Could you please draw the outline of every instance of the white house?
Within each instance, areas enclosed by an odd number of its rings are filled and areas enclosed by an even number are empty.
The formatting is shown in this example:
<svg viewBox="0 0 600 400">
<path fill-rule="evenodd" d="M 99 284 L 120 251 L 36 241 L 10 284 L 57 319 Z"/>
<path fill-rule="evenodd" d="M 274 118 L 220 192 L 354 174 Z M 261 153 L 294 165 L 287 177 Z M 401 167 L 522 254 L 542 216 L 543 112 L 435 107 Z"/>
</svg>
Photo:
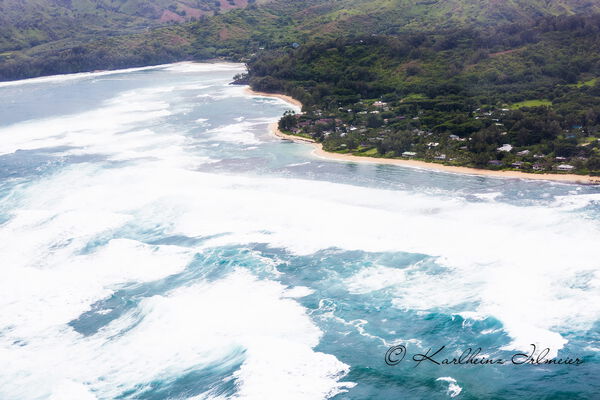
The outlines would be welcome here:
<svg viewBox="0 0 600 400">
<path fill-rule="evenodd" d="M 509 144 L 505 144 L 497 149 L 498 151 L 509 152 L 513 149 L 513 146 Z"/>
<path fill-rule="evenodd" d="M 575 167 L 571 165 L 566 164 L 562 164 L 557 166 L 557 170 L 562 171 L 572 171 Z"/>
</svg>

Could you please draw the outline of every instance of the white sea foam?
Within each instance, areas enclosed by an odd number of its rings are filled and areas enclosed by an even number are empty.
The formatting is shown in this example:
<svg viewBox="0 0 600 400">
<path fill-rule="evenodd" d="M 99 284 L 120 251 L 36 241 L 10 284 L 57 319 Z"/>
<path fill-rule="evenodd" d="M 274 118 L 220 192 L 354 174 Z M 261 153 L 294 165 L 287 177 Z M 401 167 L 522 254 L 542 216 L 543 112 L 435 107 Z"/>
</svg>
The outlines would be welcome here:
<svg viewBox="0 0 600 400">
<path fill-rule="evenodd" d="M 86 72 L 71 74 L 56 75 L 33 78 L 18 80 L 14 81 L 0 82 L 0 87 L 16 86 L 29 84 L 50 83 L 57 83 L 88 78 L 95 78 L 109 75 L 122 74 L 147 70 L 162 69 L 170 66 L 174 64 L 165 64 L 161 65 L 114 70 L 90 72 Z"/>
<path fill-rule="evenodd" d="M 221 186 L 219 176 L 195 172 L 188 159 L 187 139 L 181 135 L 155 130 L 156 123 L 172 112 L 168 103 L 156 98 L 175 89 L 168 87 L 124 92 L 95 111 L 39 121 L 31 121 L 3 128 L 2 151 L 6 154 L 20 149 L 71 146 L 64 154 L 102 154 L 113 160 L 130 160 L 126 166 L 105 169 L 89 164 L 68 167 L 49 178 L 20 188 L 18 208 L 0 229 L 0 252 L 6 265 L 0 271 L 0 352 L 7 374 L 0 374 L 0 397 L 26 399 L 44 398 L 63 399 L 113 398 L 128 390 L 141 394 L 146 383 L 159 379 L 166 382 L 195 369 L 222 367 L 225 372 L 242 363 L 235 375 L 239 398 L 250 399 L 290 398 L 298 399 L 330 397 L 353 384 L 339 382 L 350 368 L 330 355 L 313 351 L 322 335 L 295 299 L 311 293 L 304 287 L 289 288 L 267 280 L 260 280 L 240 269 L 217 282 L 195 284 L 149 298 L 90 337 L 83 337 L 67 324 L 125 285 L 157 280 L 184 270 L 198 249 L 160 245 L 148 245 L 132 239 L 111 238 L 128 224 L 162 228 L 175 233 L 169 216 L 183 217 L 182 212 L 199 198 L 210 197 L 204 183 Z M 236 135 L 236 129 L 248 129 L 262 122 L 250 121 L 224 128 L 215 135 Z M 87 251 L 83 251 L 91 241 L 104 237 L 108 239 Z M 224 189 L 231 190 L 233 182 L 224 182 Z M 194 160 L 207 158 L 193 155 Z"/>
<path fill-rule="evenodd" d="M 94 335 L 85 338 L 66 324 L 126 284 L 153 281 L 184 270 L 196 253 L 220 245 L 261 242 L 302 255 L 333 247 L 348 250 L 413 252 L 433 256 L 444 271 L 433 274 L 418 263 L 402 269 L 379 265 L 366 267 L 344 282 L 352 293 L 361 294 L 387 289 L 395 307 L 425 312 L 467 307 L 460 314 L 465 318 L 492 316 L 500 320 L 513 341 L 506 347 L 525 350 L 534 342 L 557 351 L 565 342 L 560 329 L 587 330 L 600 316 L 598 309 L 579 305 L 600 303 L 600 267 L 596 257 L 600 228 L 596 222 L 573 212 L 572 203 L 596 201 L 595 197 L 568 196 L 554 207 L 518 207 L 495 201 L 471 203 L 449 194 L 386 190 L 302 179 L 221 175 L 196 171 L 195 165 L 208 157 L 188 153 L 189 138 L 160 124 L 173 111 L 168 102 L 158 99 L 163 92 L 138 90 L 124 93 L 95 110 L 66 117 L 30 121 L 0 129 L 0 152 L 70 145 L 72 154 L 104 154 L 108 159 L 130 161 L 119 168 L 103 168 L 102 163 L 70 166 L 44 179 L 18 186 L 17 207 L 0 229 L 0 252 L 3 256 L 0 285 L 0 357 L 8 374 L 0 374 L 0 398 L 85 398 L 89 392 L 105 399 L 157 379 L 165 380 L 225 360 L 243 362 L 235 377 L 241 398 L 326 398 L 350 385 L 339 383 L 348 367 L 332 356 L 313 351 L 322 334 L 295 299 L 310 293 L 305 289 L 289 288 L 238 269 L 214 283 L 197 282 L 145 300 Z M 191 237 L 215 237 L 196 248 L 151 245 L 125 238 L 131 226 Z M 240 121 L 208 132 L 213 140 L 245 144 L 260 144 L 252 128 L 273 118 Z M 232 88 L 220 95 L 244 96 L 241 88 Z M 348 321 L 367 335 L 363 321 Z M 85 251 L 87 244 L 100 239 L 98 247 Z M 193 70 L 196 66 L 177 66 L 173 71 Z M 588 277 L 584 285 L 576 284 L 583 273 Z"/>
<path fill-rule="evenodd" d="M 288 167 L 294 167 L 298 166 L 307 165 L 311 163 L 312 162 L 306 161 L 308 162 L 292 163 L 285 166 Z"/>
<path fill-rule="evenodd" d="M 238 123 L 221 126 L 207 131 L 206 134 L 210 135 L 210 139 L 225 142 L 235 143 L 248 145 L 261 143 L 250 129 L 254 124 L 246 122 L 238 122 Z"/>
<path fill-rule="evenodd" d="M 600 204 L 600 193 L 598 194 L 570 195 L 571 196 L 557 196 L 553 205 L 554 207 L 561 208 L 565 210 L 577 210 L 583 208 L 592 204 Z"/>
<path fill-rule="evenodd" d="M 275 282 L 259 280 L 246 271 L 238 269 L 220 281 L 193 285 L 176 289 L 163 296 L 156 296 L 143 300 L 139 307 L 114 321 L 95 335 L 84 338 L 69 329 L 49 326 L 37 335 L 30 335 L 22 346 L 2 347 L 3 365 L 13 373 L 0 386 L 0 394 L 7 398 L 34 398 L 50 393 L 56 398 L 75 398 L 86 393 L 96 393 L 99 398 L 114 398 L 127 389 L 140 394 L 144 389 L 136 386 L 140 383 L 156 380 L 168 381 L 184 373 L 209 366 L 226 371 L 239 361 L 243 364 L 235 376 L 239 389 L 238 397 L 246 399 L 275 399 L 284 397 L 293 399 L 322 398 L 352 385 L 337 382 L 349 368 L 332 356 L 312 351 L 321 335 L 300 305 L 286 297 L 285 287 Z M 240 359 L 228 359 L 237 348 L 245 352 Z M 84 301 L 74 293 L 66 292 L 63 297 Z M 65 284 L 54 287 L 65 292 Z M 12 320 L 16 323 L 23 322 L 13 315 Z M 60 368 L 51 368 L 60 359 Z M 102 266 L 91 263 L 96 269 Z"/>
<path fill-rule="evenodd" d="M 246 67 L 242 64 L 236 63 L 203 63 L 185 62 L 177 63 L 163 66 L 166 70 L 178 73 L 195 73 L 204 72 L 225 71 L 234 73 L 237 71 L 244 71 Z"/>
<path fill-rule="evenodd" d="M 213 240 L 213 245 L 241 242 L 265 241 L 273 245 L 286 247 L 299 254 L 306 254 L 329 247 L 375 251 L 406 251 L 440 256 L 439 262 L 447 268 L 447 273 L 433 276 L 413 265 L 411 278 L 403 281 L 405 275 L 393 269 L 380 269 L 373 273 L 357 276 L 360 283 L 349 287 L 364 291 L 369 284 L 375 291 L 387 285 L 400 287 L 393 303 L 400 307 L 423 310 L 447 307 L 467 302 L 480 303 L 474 311 L 499 318 L 515 340 L 512 347 L 524 349 L 533 339 L 559 350 L 565 342 L 553 328 L 565 326 L 587 329 L 599 316 L 596 309 L 576 307 L 583 301 L 592 304 L 600 300 L 595 245 L 600 239 L 598 227 L 594 222 L 550 209 L 539 207 L 522 208 L 508 205 L 468 204 L 455 199 L 433 198 L 417 194 L 368 189 L 328 183 L 294 180 L 230 178 L 173 173 L 164 175 L 173 180 L 161 184 L 162 190 L 181 192 L 180 187 L 205 187 L 213 195 L 203 198 L 182 214 L 169 216 L 175 231 L 191 236 L 228 232 L 232 234 Z M 596 278 L 587 290 L 563 284 L 581 271 L 591 271 Z M 370 230 L 365 230 L 349 221 L 347 215 L 359 215 L 370 222 Z M 195 198 L 191 190 L 183 197 Z M 200 226 L 191 221 L 204 221 Z"/>
<path fill-rule="evenodd" d="M 441 377 L 436 379 L 436 381 L 438 381 L 443 382 L 448 384 L 448 387 L 446 393 L 452 398 L 456 397 L 462 392 L 462 388 L 458 385 L 456 380 L 454 378 L 450 377 Z"/>
<path fill-rule="evenodd" d="M 351 293 L 361 294 L 390 287 L 395 287 L 406 282 L 405 270 L 379 266 L 364 268 L 345 282 L 347 287 Z"/>
</svg>

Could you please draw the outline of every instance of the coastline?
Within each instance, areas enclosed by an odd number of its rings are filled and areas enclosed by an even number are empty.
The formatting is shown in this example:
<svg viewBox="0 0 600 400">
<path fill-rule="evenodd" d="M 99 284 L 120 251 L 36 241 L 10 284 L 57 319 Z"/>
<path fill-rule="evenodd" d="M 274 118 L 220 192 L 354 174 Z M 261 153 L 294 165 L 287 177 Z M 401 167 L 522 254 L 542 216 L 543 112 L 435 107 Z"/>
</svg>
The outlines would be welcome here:
<svg viewBox="0 0 600 400">
<path fill-rule="evenodd" d="M 248 86 L 245 90 L 248 94 L 256 96 L 267 97 L 278 98 L 283 100 L 297 107 L 302 108 L 302 103 L 299 101 L 295 99 L 290 96 L 282 94 L 278 94 L 263 92 L 254 91 Z"/>
<path fill-rule="evenodd" d="M 313 146 L 313 150 L 312 154 L 322 159 L 351 162 L 391 165 L 418 168 L 441 172 L 504 178 L 536 180 L 542 180 L 566 183 L 572 183 L 590 185 L 600 185 L 600 177 L 596 177 L 588 175 L 564 174 L 536 174 L 517 171 L 497 170 L 490 170 L 467 167 L 455 166 L 451 166 L 430 162 L 406 159 L 390 159 L 374 157 L 366 157 L 347 154 L 328 152 L 322 149 L 322 144 L 310 139 L 284 133 L 279 130 L 277 123 L 271 123 L 269 127 L 270 132 L 278 138 L 289 140 L 300 143 L 308 143 Z M 302 104 L 297 100 L 286 95 L 269 93 L 257 92 L 248 87 L 247 92 L 253 95 L 279 98 L 297 107 L 302 107 Z"/>
</svg>

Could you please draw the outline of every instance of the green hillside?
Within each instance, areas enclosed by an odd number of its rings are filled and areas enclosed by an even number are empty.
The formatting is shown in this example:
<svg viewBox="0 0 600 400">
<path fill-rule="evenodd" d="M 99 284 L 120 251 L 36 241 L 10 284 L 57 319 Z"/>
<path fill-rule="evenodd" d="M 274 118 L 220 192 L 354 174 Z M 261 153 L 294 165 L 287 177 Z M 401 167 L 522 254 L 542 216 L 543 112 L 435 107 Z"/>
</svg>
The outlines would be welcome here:
<svg viewBox="0 0 600 400">
<path fill-rule="evenodd" d="M 40 44 L 66 39 L 70 41 L 88 41 L 103 36 L 109 36 L 140 32 L 146 29 L 170 23 L 192 21 L 226 10 L 247 6 L 248 0 L 76 0 L 0 0 L 0 52 L 28 49 Z"/>
<path fill-rule="evenodd" d="M 530 22 L 542 16 L 565 15 L 600 12 L 600 5 L 591 0 L 487 0 L 299 0 L 291 2 L 287 0 L 73 0 L 0 0 L 0 80 L 62 72 L 72 72 L 87 68 L 99 69 L 138 65 L 145 59 L 164 62 L 180 59 L 204 59 L 218 57 L 240 60 L 262 48 L 274 48 L 318 37 L 330 38 L 352 34 L 386 34 L 390 35 L 460 26 L 496 26 L 512 22 Z M 79 59 L 62 71 L 57 64 L 61 58 Z M 110 57 L 100 55 L 95 66 L 92 58 L 110 51 Z M 166 24 L 181 24 L 173 29 L 159 27 Z M 164 43 L 165 36 L 171 38 Z M 150 50 L 153 54 L 142 54 Z"/>
<path fill-rule="evenodd" d="M 322 142 L 326 150 L 353 154 L 392 158 L 405 157 L 483 168 L 509 168 L 541 172 L 566 170 L 579 173 L 600 174 L 600 87 L 596 78 L 600 76 L 600 14 L 595 16 L 545 17 L 532 22 L 523 22 L 482 29 L 459 27 L 398 35 L 369 35 L 327 39 L 313 39 L 295 49 L 291 46 L 257 54 L 249 63 L 249 76 L 243 78 L 257 90 L 286 93 L 302 101 L 305 113 L 300 116 L 286 115 L 279 124 L 285 131 Z"/>
</svg>

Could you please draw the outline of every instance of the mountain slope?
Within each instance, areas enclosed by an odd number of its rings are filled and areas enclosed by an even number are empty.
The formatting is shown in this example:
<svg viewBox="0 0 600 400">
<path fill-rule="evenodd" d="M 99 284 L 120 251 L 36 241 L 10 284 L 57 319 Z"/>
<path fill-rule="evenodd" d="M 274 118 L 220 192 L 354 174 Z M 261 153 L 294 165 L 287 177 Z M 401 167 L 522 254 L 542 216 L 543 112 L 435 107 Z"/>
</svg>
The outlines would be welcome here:
<svg viewBox="0 0 600 400">
<path fill-rule="evenodd" d="M 93 69 L 105 69 L 189 59 L 199 60 L 217 58 L 245 60 L 255 52 L 287 46 L 295 42 L 303 44 L 313 39 L 375 34 L 397 35 L 459 27 L 492 27 L 514 22 L 527 24 L 542 16 L 600 13 L 600 4 L 593 0 L 297 0 L 254 0 L 218 0 L 190 0 L 0 0 L 0 80 Z M 160 26 L 173 20 L 189 19 L 193 21 L 166 28 Z M 213 16 L 219 10 L 231 10 Z M 229 9 L 247 6 L 242 9 Z"/>
<path fill-rule="evenodd" d="M 62 39 L 81 40 L 91 40 L 100 36 L 120 35 L 129 33 L 140 32 L 147 28 L 173 22 L 183 22 L 213 15 L 223 10 L 247 6 L 249 0 L 69 0 L 0 0 L 0 52 L 26 49 L 37 45 Z"/>
<path fill-rule="evenodd" d="M 600 175 L 600 14 L 590 16 L 543 17 L 531 23 L 521 22 L 484 29 L 460 27 L 398 35 L 370 35 L 311 40 L 297 48 L 289 47 L 257 54 L 249 63 L 249 75 L 244 78 L 255 90 L 286 93 L 303 102 L 304 115 L 286 115 L 280 122 L 280 129 L 321 142 L 325 150 L 371 157 L 417 157 L 426 161 L 440 161 L 456 165 L 483 168 L 513 168 L 531 171 L 557 171 L 561 168 L 583 174 Z"/>
<path fill-rule="evenodd" d="M 313 34 L 344 33 L 390 33 L 406 31 L 425 30 L 461 25 L 493 26 L 509 22 L 531 21 L 546 16 L 585 14 L 600 12 L 600 4 L 593 0 L 378 0 L 300 0 L 292 3 L 284 0 L 278 0 L 266 5 L 265 9 L 275 15 L 280 15 L 283 11 L 286 17 L 290 18 L 296 22 L 300 30 Z M 245 11 L 244 14 L 251 14 L 253 11 Z"/>
</svg>

